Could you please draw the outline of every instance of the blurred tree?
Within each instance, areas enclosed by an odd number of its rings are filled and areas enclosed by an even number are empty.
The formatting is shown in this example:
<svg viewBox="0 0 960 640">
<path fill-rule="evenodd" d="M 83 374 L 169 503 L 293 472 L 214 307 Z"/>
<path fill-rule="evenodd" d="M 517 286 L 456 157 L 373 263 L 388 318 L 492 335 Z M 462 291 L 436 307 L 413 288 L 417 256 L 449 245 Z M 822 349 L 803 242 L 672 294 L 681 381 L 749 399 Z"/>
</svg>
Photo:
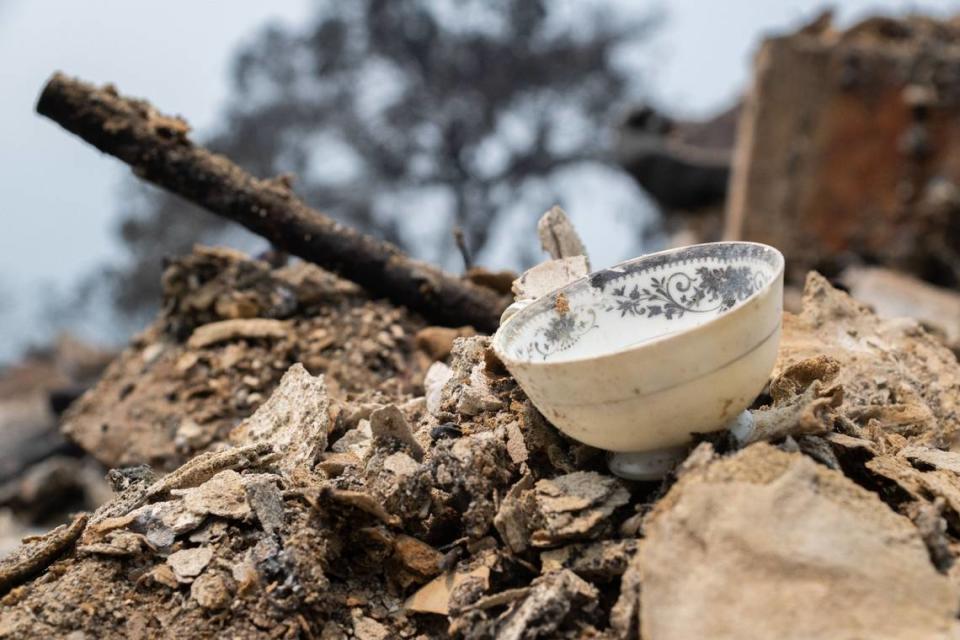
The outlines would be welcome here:
<svg viewBox="0 0 960 640">
<path fill-rule="evenodd" d="M 457 255 L 452 230 L 462 229 L 472 255 L 481 254 L 505 207 L 515 202 L 523 186 L 574 164 L 605 158 L 605 134 L 613 113 L 638 84 L 637 75 L 615 65 L 618 48 L 638 42 L 654 21 L 652 17 L 630 19 L 607 4 L 580 5 L 536 0 L 362 0 L 320 3 L 313 22 L 303 30 L 271 27 L 237 54 L 232 91 L 222 133 L 205 142 L 261 177 L 285 173 L 297 175 L 296 190 L 310 204 L 359 228 L 395 242 L 419 256 L 451 266 Z M 129 313 L 156 305 L 162 256 L 186 251 L 194 242 L 220 239 L 225 223 L 167 194 L 138 186 L 139 194 L 124 216 L 120 232 L 130 254 L 127 264 L 112 270 L 118 308 Z M 537 216 L 550 202 L 545 200 L 529 213 Z"/>
</svg>

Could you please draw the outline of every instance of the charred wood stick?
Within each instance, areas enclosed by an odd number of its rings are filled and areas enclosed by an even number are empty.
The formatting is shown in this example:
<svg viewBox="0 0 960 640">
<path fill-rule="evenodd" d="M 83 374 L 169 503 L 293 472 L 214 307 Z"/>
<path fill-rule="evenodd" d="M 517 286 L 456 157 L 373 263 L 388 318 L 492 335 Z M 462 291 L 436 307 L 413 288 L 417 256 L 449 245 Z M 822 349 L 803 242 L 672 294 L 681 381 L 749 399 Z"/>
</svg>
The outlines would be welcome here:
<svg viewBox="0 0 960 640">
<path fill-rule="evenodd" d="M 255 178 L 225 157 L 193 144 L 188 138 L 189 126 L 181 119 L 163 115 L 145 101 L 121 97 L 110 84 L 101 89 L 57 72 L 46 84 L 35 109 L 94 146 L 130 165 L 136 175 L 219 215 L 240 224 L 272 242 L 276 247 L 330 270 L 365 287 L 368 291 L 421 313 L 432 322 L 451 326 L 472 325 L 482 331 L 494 331 L 507 301 L 491 291 L 448 274 L 428 264 L 411 259 L 392 244 L 372 238 L 339 223 L 307 206 L 283 179 L 266 180 Z"/>
</svg>

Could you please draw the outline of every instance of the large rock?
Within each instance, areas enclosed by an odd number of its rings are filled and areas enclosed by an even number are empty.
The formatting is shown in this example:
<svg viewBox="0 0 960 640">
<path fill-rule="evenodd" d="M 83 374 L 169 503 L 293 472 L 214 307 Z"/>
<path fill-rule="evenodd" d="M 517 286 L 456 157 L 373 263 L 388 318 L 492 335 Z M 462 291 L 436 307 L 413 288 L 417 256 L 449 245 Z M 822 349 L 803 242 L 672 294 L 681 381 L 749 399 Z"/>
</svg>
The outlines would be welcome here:
<svg viewBox="0 0 960 640">
<path fill-rule="evenodd" d="M 760 443 L 726 459 L 687 473 L 657 506 L 647 522 L 647 536 L 636 559 L 642 574 L 641 605 L 642 637 L 654 640 L 784 638 L 946 638 L 959 631 L 956 618 L 960 604 L 958 589 L 933 567 L 920 535 L 908 519 L 893 512 L 879 498 L 844 477 L 797 454 L 790 454 Z"/>
</svg>

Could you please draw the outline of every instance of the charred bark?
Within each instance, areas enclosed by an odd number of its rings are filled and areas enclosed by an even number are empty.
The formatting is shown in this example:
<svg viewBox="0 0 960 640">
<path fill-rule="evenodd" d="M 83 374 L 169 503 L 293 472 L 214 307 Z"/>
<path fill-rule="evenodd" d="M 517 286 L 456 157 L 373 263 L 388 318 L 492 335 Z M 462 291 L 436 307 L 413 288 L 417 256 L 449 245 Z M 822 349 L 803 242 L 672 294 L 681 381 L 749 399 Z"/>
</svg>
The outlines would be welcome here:
<svg viewBox="0 0 960 640">
<path fill-rule="evenodd" d="M 129 164 L 136 175 L 251 230 L 272 242 L 276 247 L 332 271 L 365 287 L 368 291 L 419 312 L 432 322 L 453 326 L 469 324 L 483 331 L 494 331 L 506 300 L 494 293 L 407 256 L 395 246 L 360 233 L 312 209 L 294 194 L 287 179 L 257 179 L 226 158 L 192 143 L 188 138 L 189 126 L 182 119 L 162 115 L 147 102 L 123 97 L 110 84 L 101 89 L 58 73 L 49 80 L 36 105 L 37 111 L 101 150 Z"/>
</svg>

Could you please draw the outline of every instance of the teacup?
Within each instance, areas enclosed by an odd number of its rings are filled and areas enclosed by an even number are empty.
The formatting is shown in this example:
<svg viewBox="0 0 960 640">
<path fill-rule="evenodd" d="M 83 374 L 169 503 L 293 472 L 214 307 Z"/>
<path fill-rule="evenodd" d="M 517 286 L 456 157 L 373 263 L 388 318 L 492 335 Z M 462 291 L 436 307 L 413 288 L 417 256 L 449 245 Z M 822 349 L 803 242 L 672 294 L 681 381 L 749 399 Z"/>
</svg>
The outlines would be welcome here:
<svg viewBox="0 0 960 640">
<path fill-rule="evenodd" d="M 492 339 L 494 350 L 540 412 L 560 430 L 580 442 L 609 451 L 632 453 L 611 465 L 615 472 L 636 477 L 661 475 L 672 453 L 690 442 L 693 434 L 721 430 L 736 420 L 764 388 L 776 359 L 781 329 L 784 258 L 776 248 L 756 243 L 720 242 L 678 248 L 636 258 L 582 278 L 532 302 L 509 316 Z"/>
</svg>

